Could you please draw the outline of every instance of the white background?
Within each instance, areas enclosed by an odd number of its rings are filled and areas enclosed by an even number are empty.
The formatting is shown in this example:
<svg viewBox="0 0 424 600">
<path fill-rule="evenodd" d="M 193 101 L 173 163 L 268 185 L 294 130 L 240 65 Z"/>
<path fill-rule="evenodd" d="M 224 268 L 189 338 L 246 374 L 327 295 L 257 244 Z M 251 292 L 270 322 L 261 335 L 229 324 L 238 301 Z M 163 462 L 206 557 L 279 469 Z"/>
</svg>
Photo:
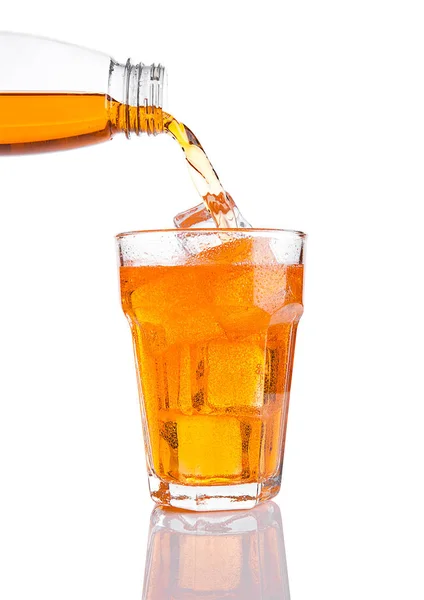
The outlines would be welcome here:
<svg viewBox="0 0 424 600">
<path fill-rule="evenodd" d="M 169 110 L 190 125 L 204 144 L 227 189 L 254 226 L 296 228 L 308 232 L 305 311 L 299 330 L 282 490 L 278 498 L 283 517 L 292 599 L 423 599 L 423 363 L 422 221 L 424 138 L 423 15 L 420 1 L 336 0 L 285 2 L 136 1 L 76 0 L 71 3 L 23 0 L 2 5 L 1 28 L 49 36 L 111 53 L 118 60 L 160 61 L 169 68 Z M 124 230 L 171 226 L 173 214 L 197 202 L 180 150 L 167 138 L 115 139 L 101 146 L 64 153 L 0 159 L 1 220 L 0 249 L 2 291 L 0 299 L 0 597 L 6 599 L 140 600 L 149 517 L 152 507 L 147 488 L 130 333 L 120 306 L 113 235 Z"/>
</svg>

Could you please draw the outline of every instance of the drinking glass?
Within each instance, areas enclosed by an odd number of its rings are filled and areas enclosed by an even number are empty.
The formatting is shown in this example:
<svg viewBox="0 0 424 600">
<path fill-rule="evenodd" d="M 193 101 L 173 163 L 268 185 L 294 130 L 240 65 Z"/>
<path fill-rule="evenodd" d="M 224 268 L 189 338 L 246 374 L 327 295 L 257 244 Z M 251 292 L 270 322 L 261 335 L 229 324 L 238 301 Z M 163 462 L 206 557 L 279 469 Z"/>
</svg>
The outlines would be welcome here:
<svg viewBox="0 0 424 600">
<path fill-rule="evenodd" d="M 152 497 L 157 503 L 192 510 L 221 510 L 249 508 L 276 495 L 280 487 L 297 325 L 302 314 L 303 266 L 305 234 L 296 231 L 247 229 L 198 229 L 131 232 L 117 235 L 122 305 L 131 327 L 137 367 L 149 482 Z"/>
</svg>

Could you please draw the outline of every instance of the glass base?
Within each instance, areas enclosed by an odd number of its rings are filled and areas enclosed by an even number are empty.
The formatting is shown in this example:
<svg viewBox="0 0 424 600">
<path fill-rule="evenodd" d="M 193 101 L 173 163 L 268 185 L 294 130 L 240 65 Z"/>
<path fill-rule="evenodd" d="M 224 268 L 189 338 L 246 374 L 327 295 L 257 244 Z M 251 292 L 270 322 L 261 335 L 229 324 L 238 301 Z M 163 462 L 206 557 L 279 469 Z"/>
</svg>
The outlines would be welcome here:
<svg viewBox="0 0 424 600">
<path fill-rule="evenodd" d="M 280 488 L 280 478 L 271 479 L 263 483 L 252 483 L 218 486 L 192 486 L 163 482 L 155 474 L 149 474 L 149 486 L 152 499 L 158 504 L 191 511 L 211 511 L 242 510 L 249 509 L 276 496 Z"/>
</svg>

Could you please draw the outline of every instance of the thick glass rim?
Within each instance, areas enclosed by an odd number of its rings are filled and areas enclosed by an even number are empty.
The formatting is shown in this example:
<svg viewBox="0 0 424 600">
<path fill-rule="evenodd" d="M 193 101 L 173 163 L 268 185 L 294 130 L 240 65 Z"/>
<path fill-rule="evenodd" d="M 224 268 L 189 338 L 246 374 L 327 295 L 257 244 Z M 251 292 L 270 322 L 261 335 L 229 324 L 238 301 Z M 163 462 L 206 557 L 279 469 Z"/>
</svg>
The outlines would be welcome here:
<svg viewBox="0 0 424 600">
<path fill-rule="evenodd" d="M 174 228 L 172 229 L 134 230 L 117 234 L 115 237 L 118 240 L 131 236 L 137 236 L 147 234 L 173 234 L 184 233 L 192 235 L 197 233 L 201 234 L 210 233 L 217 233 L 221 232 L 237 234 L 244 233 L 247 235 L 259 233 L 280 234 L 289 234 L 300 239 L 306 239 L 308 234 L 297 230 L 265 228 L 185 228 Z"/>
</svg>

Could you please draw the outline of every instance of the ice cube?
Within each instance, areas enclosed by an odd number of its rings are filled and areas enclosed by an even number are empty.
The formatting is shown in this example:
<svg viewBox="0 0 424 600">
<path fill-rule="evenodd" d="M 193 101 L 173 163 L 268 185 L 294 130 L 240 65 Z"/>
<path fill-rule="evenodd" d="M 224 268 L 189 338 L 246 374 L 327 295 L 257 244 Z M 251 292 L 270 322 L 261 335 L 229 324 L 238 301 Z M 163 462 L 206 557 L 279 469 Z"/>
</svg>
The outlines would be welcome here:
<svg viewBox="0 0 424 600">
<path fill-rule="evenodd" d="M 254 306 L 237 306 L 225 305 L 223 306 L 214 306 L 213 310 L 216 320 L 223 329 L 226 335 L 229 340 L 237 340 L 241 341 L 253 336 L 258 337 L 265 335 L 270 322 L 270 315 L 263 310 Z"/>
<path fill-rule="evenodd" d="M 195 262 L 199 264 L 252 264 L 277 264 L 273 253 L 266 238 L 259 238 L 247 237 L 245 233 L 237 232 L 231 233 L 217 230 L 213 238 L 213 245 L 209 244 L 209 234 L 205 234 L 204 247 L 194 258 L 191 262 Z"/>
<path fill-rule="evenodd" d="M 201 204 L 180 213 L 174 217 L 174 223 L 176 227 L 185 229 L 190 228 L 208 228 L 215 227 L 216 225 L 209 211 L 202 202 Z"/>
<path fill-rule="evenodd" d="M 286 303 L 286 268 L 282 265 L 261 266 L 236 265 L 234 266 L 213 269 L 208 290 L 211 296 L 211 302 L 220 324 L 225 328 L 236 326 L 246 327 L 250 330 L 266 327 L 270 317 Z"/>
<path fill-rule="evenodd" d="M 220 213 L 229 214 L 233 219 L 231 226 L 235 228 L 250 228 L 251 226 L 247 220 L 243 216 L 231 196 L 228 192 L 222 192 L 218 195 L 209 193 L 204 196 L 204 202 L 194 207 L 181 212 L 174 217 L 174 223 L 176 227 L 185 229 L 190 228 L 211 228 L 217 225 L 216 221 L 222 226 L 229 226 L 229 222 L 221 225 Z M 215 216 L 216 220 L 212 217 L 212 212 Z"/>
<path fill-rule="evenodd" d="M 178 453 L 180 475 L 187 477 L 194 477 L 209 478 L 241 475 L 242 469 L 242 448 L 239 422 L 237 418 L 228 416 L 224 418 L 215 416 L 182 416 L 177 418 L 178 438 L 179 442 Z"/>
<path fill-rule="evenodd" d="M 208 365 L 207 388 L 207 404 L 216 411 L 223 411 L 230 408 L 236 411 L 242 407 L 259 408 L 263 405 L 265 363 L 265 349 L 253 343 L 213 340 L 208 345 Z"/>
<path fill-rule="evenodd" d="M 191 269 L 183 267 L 162 268 L 156 267 L 155 269 L 162 269 L 162 277 L 157 277 L 152 281 L 147 280 L 145 284 L 138 287 L 131 294 L 130 303 L 138 323 L 142 326 L 148 324 L 163 327 L 167 344 L 194 342 L 212 338 L 223 334 L 223 330 L 218 324 L 208 303 L 208 299 L 202 286 L 202 282 Z"/>
</svg>

